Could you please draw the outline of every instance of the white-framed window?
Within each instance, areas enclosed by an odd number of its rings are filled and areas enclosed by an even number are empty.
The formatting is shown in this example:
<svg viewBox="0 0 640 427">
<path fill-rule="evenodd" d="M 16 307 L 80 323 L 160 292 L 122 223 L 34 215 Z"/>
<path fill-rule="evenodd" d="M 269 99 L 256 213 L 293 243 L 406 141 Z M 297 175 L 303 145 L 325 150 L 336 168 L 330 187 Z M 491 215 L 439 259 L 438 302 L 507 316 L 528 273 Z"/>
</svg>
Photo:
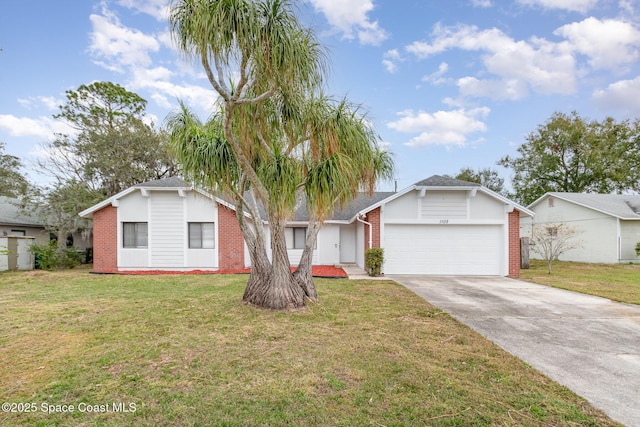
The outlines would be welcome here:
<svg viewBox="0 0 640 427">
<path fill-rule="evenodd" d="M 122 222 L 123 234 L 123 248 L 148 248 L 148 223 L 144 222 Z"/>
<path fill-rule="evenodd" d="M 285 230 L 285 237 L 286 241 L 287 249 L 304 249 L 306 243 L 307 227 L 286 227 Z M 317 247 L 317 240 L 314 248 L 315 250 Z"/>
<path fill-rule="evenodd" d="M 215 246 L 215 228 L 213 222 L 189 222 L 189 248 L 196 249 L 213 249 Z"/>
<path fill-rule="evenodd" d="M 10 233 L 10 235 L 17 236 L 26 236 L 26 230 L 18 230 L 12 229 Z"/>
</svg>

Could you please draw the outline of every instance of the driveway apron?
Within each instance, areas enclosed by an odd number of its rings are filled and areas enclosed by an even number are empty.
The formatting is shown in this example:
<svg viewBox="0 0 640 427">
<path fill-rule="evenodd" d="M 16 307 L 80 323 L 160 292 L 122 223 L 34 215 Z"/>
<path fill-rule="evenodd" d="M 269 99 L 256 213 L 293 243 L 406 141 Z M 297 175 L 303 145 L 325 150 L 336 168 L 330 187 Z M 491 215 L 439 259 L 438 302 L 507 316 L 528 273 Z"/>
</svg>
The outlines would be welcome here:
<svg viewBox="0 0 640 427">
<path fill-rule="evenodd" d="M 483 335 L 504 349 L 589 401 L 594 406 L 604 411 L 613 419 L 632 427 L 640 427 L 640 306 L 618 303 L 606 299 L 502 277 L 389 276 L 396 281 Z"/>
</svg>

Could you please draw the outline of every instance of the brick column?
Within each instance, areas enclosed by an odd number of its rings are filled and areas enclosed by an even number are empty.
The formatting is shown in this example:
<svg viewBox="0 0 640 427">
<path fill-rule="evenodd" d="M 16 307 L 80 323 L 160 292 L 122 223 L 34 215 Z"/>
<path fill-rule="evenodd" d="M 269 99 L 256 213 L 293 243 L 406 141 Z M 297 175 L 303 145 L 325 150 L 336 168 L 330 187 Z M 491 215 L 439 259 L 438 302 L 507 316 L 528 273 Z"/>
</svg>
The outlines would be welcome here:
<svg viewBox="0 0 640 427">
<path fill-rule="evenodd" d="M 93 271 L 102 273 L 115 272 L 118 270 L 117 259 L 117 253 L 118 249 L 117 240 L 117 207 L 109 206 L 93 213 Z"/>
<path fill-rule="evenodd" d="M 235 211 L 223 205 L 218 205 L 218 240 L 219 244 L 218 253 L 219 262 L 218 264 L 220 269 L 227 269 L 236 270 L 245 268 L 244 261 L 244 240 L 237 220 Z"/>
<path fill-rule="evenodd" d="M 381 211 L 379 207 L 366 214 L 364 221 L 371 223 L 372 233 L 372 247 L 381 247 L 380 236 L 380 227 Z M 365 254 L 367 249 L 369 249 L 369 235 L 370 231 L 368 226 L 365 223 L 364 230 L 364 246 Z"/>
<path fill-rule="evenodd" d="M 509 214 L 508 221 L 508 231 L 509 235 L 508 242 L 509 240 L 508 255 L 509 263 L 508 276 L 514 278 L 519 278 L 520 276 L 520 212 L 515 209 Z"/>
</svg>

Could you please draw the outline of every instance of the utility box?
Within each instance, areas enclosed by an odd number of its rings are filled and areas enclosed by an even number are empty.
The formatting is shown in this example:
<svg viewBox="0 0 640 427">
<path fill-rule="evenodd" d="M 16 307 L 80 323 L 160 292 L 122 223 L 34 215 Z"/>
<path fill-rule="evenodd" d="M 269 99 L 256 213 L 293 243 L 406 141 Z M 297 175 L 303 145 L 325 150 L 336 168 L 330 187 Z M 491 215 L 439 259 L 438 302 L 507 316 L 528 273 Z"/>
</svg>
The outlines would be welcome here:
<svg viewBox="0 0 640 427">
<path fill-rule="evenodd" d="M 0 271 L 15 270 L 34 270 L 35 259 L 34 255 L 30 250 L 31 245 L 35 242 L 35 237 L 25 236 L 0 236 Z"/>
</svg>

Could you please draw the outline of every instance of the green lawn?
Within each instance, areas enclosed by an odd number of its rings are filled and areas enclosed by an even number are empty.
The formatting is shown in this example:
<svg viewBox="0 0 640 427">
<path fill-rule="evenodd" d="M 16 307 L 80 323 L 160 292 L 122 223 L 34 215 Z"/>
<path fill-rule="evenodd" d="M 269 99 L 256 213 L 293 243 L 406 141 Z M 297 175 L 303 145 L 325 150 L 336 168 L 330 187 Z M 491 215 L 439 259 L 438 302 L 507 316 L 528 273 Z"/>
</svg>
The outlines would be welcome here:
<svg viewBox="0 0 640 427">
<path fill-rule="evenodd" d="M 532 259 L 530 269 L 521 269 L 521 279 L 541 284 L 603 297 L 616 301 L 635 304 L 640 304 L 640 264 L 591 264 L 557 261 L 553 263 L 552 275 L 548 274 L 546 262 Z"/>
<path fill-rule="evenodd" d="M 92 275 L 83 269 L 63 272 L 40 272 L 0 273 L 0 402 L 26 403 L 33 413 L 0 413 L 0 425 L 30 425 L 109 426 L 119 425 L 242 426 L 411 426 L 422 425 L 445 426 L 608 426 L 616 424 L 564 387 L 558 385 L 402 287 L 390 281 L 317 280 L 320 302 L 298 312 L 273 312 L 254 309 L 240 303 L 246 275 L 139 276 Z M 74 412 L 54 412 L 69 409 L 60 405 L 72 405 Z M 133 413 L 115 412 L 114 409 L 135 409 Z M 86 412 L 88 408 L 110 412 Z M 52 413 L 42 411 L 52 405 Z"/>
</svg>

